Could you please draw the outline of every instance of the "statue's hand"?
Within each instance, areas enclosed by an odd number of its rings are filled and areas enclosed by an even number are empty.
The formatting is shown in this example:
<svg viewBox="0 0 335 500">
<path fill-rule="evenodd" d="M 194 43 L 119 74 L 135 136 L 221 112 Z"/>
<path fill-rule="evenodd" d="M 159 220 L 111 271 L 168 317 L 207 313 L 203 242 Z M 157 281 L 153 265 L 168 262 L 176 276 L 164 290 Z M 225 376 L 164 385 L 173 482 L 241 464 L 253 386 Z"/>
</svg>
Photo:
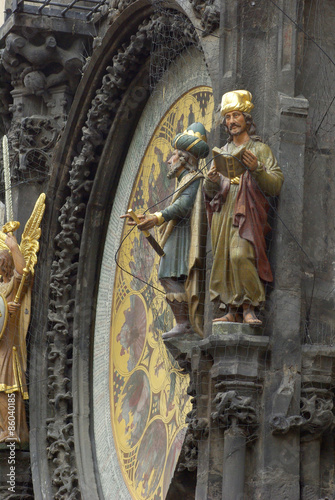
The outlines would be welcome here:
<svg viewBox="0 0 335 500">
<path fill-rule="evenodd" d="M 215 183 L 219 183 L 220 181 L 220 175 L 217 171 L 214 161 L 213 161 L 209 170 L 207 174 L 210 180 Z"/>
<path fill-rule="evenodd" d="M 148 214 L 144 216 L 144 220 L 137 226 L 141 231 L 146 230 L 148 230 L 152 228 L 156 225 L 158 224 L 158 219 L 156 215 L 152 214 Z"/>
<path fill-rule="evenodd" d="M 158 219 L 156 215 L 150 214 L 142 215 L 144 214 L 138 214 L 137 216 L 138 218 L 141 222 L 138 224 L 132 220 L 131 216 L 129 214 L 125 214 L 125 215 L 120 216 L 120 218 L 125 218 L 129 219 L 126 224 L 132 226 L 136 225 L 141 231 L 144 231 L 152 228 L 156 225 L 158 224 Z"/>
<path fill-rule="evenodd" d="M 8 307 L 8 310 L 10 314 L 17 312 L 20 309 L 21 305 L 21 304 L 13 302 L 9 302 L 7 303 Z"/>
<path fill-rule="evenodd" d="M 242 158 L 243 162 L 248 169 L 252 172 L 256 169 L 258 165 L 258 161 L 256 156 L 249 150 L 247 150 L 243 153 Z"/>
<path fill-rule="evenodd" d="M 132 218 L 129 214 L 123 214 L 125 215 L 121 215 L 120 218 L 124 218 L 128 219 L 127 221 L 127 225 L 132 226 L 138 225 L 137 224 Z M 142 214 L 138 214 L 137 216 L 142 222 L 146 217 L 146 216 Z"/>
</svg>

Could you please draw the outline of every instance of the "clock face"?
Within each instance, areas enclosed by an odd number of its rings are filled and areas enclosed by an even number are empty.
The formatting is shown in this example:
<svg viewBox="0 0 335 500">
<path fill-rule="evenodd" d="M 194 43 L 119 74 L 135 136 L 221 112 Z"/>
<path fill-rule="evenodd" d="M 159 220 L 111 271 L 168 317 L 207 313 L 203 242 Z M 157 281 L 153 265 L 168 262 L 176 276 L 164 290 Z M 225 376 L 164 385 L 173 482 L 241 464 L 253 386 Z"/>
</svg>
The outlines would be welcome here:
<svg viewBox="0 0 335 500">
<path fill-rule="evenodd" d="M 181 449 L 186 431 L 185 418 L 191 407 L 187 391 L 189 376 L 184 374 L 166 349 L 161 338 L 162 333 L 170 330 L 174 323 L 172 312 L 166 302 L 164 292 L 157 278 L 159 257 L 136 226 L 133 230 L 125 224 L 119 239 L 120 246 L 117 256 L 111 311 L 110 346 L 110 410 L 114 441 L 122 476 L 133 499 L 144 499 L 163 500 L 167 493 Z M 188 91 L 174 103 L 160 120 L 147 144 L 146 150 L 139 165 L 128 201 L 127 206 L 139 214 L 151 207 L 149 212 L 160 211 L 169 205 L 171 198 L 161 201 L 174 192 L 175 182 L 167 179 L 167 162 L 173 150 L 171 143 L 176 134 L 185 130 L 189 124 L 198 121 L 203 123 L 207 131 L 211 130 L 214 104 L 211 87 L 201 86 Z M 159 233 L 152 230 L 152 234 L 159 240 Z"/>
</svg>

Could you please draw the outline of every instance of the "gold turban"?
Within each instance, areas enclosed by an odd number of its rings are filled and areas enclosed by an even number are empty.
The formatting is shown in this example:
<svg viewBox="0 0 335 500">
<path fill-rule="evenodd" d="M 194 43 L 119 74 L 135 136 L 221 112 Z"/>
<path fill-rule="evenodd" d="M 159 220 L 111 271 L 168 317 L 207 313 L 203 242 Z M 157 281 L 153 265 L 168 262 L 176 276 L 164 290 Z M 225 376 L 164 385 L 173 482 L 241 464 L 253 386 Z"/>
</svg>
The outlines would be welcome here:
<svg viewBox="0 0 335 500">
<path fill-rule="evenodd" d="M 249 113 L 254 107 L 251 101 L 252 99 L 252 95 L 249 91 L 243 90 L 235 90 L 237 91 L 226 92 L 222 97 L 221 106 L 220 111 L 222 116 L 224 116 L 228 113 L 234 111 L 246 112 Z"/>
</svg>

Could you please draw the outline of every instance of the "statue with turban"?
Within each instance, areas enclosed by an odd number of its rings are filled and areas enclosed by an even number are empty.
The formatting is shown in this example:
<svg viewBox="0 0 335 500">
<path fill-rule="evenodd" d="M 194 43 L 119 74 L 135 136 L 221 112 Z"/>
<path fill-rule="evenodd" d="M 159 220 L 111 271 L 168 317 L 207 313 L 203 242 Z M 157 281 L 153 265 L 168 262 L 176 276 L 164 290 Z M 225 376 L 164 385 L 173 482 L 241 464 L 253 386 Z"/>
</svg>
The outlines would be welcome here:
<svg viewBox="0 0 335 500">
<path fill-rule="evenodd" d="M 142 222 L 137 226 L 141 230 L 147 230 L 159 225 L 160 243 L 165 253 L 160 262 L 158 277 L 166 293 L 166 299 L 173 312 L 176 324 L 170 331 L 163 334 L 165 339 L 189 333 L 197 333 L 202 336 L 203 308 L 204 298 L 201 291 L 201 285 L 204 281 L 205 242 L 206 234 L 206 221 L 203 217 L 204 211 L 202 207 L 203 201 L 201 192 L 203 176 L 198 170 L 198 163 L 200 158 L 205 158 L 209 152 L 205 128 L 201 123 L 193 123 L 183 132 L 176 135 L 172 142 L 174 150 L 171 157 L 167 162 L 169 166 L 168 179 L 177 178 L 177 187 L 170 204 L 160 212 L 139 216 Z"/>
<path fill-rule="evenodd" d="M 245 169 L 244 173 L 231 179 L 219 174 L 214 161 L 204 182 L 205 200 L 211 231 L 213 258 L 210 282 L 210 297 L 212 301 L 219 301 L 219 309 L 226 309 L 226 315 L 215 318 L 214 322 L 243 322 L 253 326 L 260 326 L 262 321 L 255 314 L 265 301 L 264 283 L 273 281 L 269 262 L 266 253 L 266 244 L 265 235 L 270 229 L 267 221 L 268 203 L 267 196 L 275 196 L 279 194 L 283 181 L 283 175 L 270 148 L 255 135 L 255 125 L 250 113 L 254 106 L 251 93 L 244 89 L 225 93 L 222 98 L 221 109 L 224 124 L 229 135 L 227 144 L 222 149 L 223 154 L 236 156 L 243 149 L 242 159 Z"/>
</svg>

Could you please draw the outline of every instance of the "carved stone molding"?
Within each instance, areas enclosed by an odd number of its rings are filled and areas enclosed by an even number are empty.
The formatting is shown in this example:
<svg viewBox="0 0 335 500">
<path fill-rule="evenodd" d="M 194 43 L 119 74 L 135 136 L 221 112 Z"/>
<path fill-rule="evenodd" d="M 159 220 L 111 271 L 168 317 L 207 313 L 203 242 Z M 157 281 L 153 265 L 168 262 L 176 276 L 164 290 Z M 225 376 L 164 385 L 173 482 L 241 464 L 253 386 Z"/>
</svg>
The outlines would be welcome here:
<svg viewBox="0 0 335 500">
<path fill-rule="evenodd" d="M 241 396 L 234 390 L 224 392 L 218 392 L 213 401 L 213 405 L 216 407 L 216 411 L 212 412 L 211 416 L 214 422 L 217 422 L 221 427 L 226 428 L 233 426 L 242 426 L 249 433 L 253 433 L 258 424 L 258 420 L 257 413 L 253 399 L 251 396 Z M 217 384 L 217 387 L 220 388 L 221 384 Z"/>
<path fill-rule="evenodd" d="M 86 123 L 82 130 L 82 136 L 79 154 L 73 159 L 69 172 L 67 187 L 69 194 L 61 208 L 59 217 L 60 229 L 55 239 L 56 249 L 50 280 L 50 297 L 48 343 L 48 396 L 51 416 L 47 424 L 47 442 L 51 479 L 54 486 L 54 498 L 58 499 L 68 497 L 75 498 L 79 493 L 73 434 L 73 406 L 71 388 L 71 378 L 73 350 L 73 326 L 77 272 L 83 225 L 87 206 L 95 174 L 105 142 L 123 97 L 132 81 L 146 62 L 151 50 L 151 36 L 168 24 L 175 22 L 173 17 L 169 18 L 167 14 L 160 15 L 156 14 L 142 22 L 135 34 L 122 44 L 107 67 L 105 74 L 88 111 Z M 192 43 L 187 30 L 183 30 L 184 26 L 174 26 L 179 29 L 175 44 L 183 45 Z M 127 109 L 134 111 L 139 105 L 138 99 L 127 96 Z M 179 36 L 183 31 L 185 39 Z"/>
<path fill-rule="evenodd" d="M 287 434 L 291 429 L 300 428 L 303 434 L 307 436 L 312 434 L 314 439 L 318 434 L 322 434 L 333 427 L 335 423 L 335 417 L 333 411 L 334 408 L 332 396 L 321 396 L 314 394 L 308 397 L 301 397 L 301 414 L 294 416 L 274 415 L 271 420 L 271 425 L 273 434 Z"/>
<path fill-rule="evenodd" d="M 108 20 L 109 24 L 112 24 L 119 15 L 130 5 L 136 1 L 137 0 L 111 0 L 110 5 L 110 11 L 108 16 Z"/>
<path fill-rule="evenodd" d="M 189 0 L 197 17 L 201 20 L 201 25 L 204 30 L 201 36 L 207 36 L 211 34 L 219 27 L 220 23 L 220 9 L 217 4 L 216 0 Z"/>
</svg>

